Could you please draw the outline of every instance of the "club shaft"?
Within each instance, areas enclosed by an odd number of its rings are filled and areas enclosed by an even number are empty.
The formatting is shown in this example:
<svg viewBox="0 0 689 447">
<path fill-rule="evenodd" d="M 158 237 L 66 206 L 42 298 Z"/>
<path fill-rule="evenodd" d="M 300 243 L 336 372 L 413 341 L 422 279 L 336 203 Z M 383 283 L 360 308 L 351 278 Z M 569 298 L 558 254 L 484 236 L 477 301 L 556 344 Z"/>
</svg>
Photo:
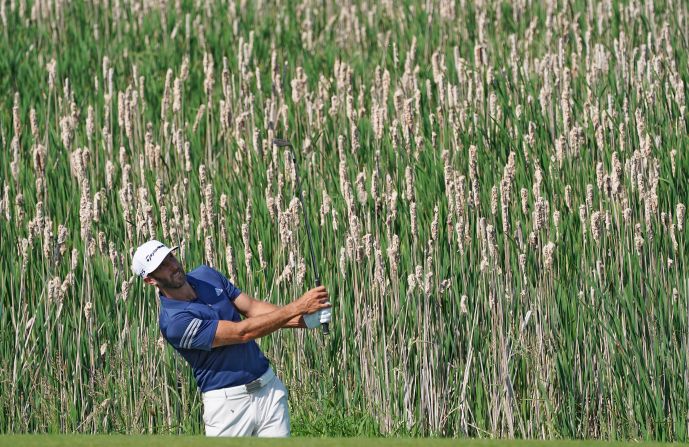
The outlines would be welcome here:
<svg viewBox="0 0 689 447">
<path fill-rule="evenodd" d="M 299 171 L 295 154 L 293 149 L 290 145 L 295 171 L 298 191 L 306 224 L 311 258 L 312 267 L 315 273 L 316 279 L 316 286 L 320 286 L 320 278 L 315 260 L 315 256 L 313 248 L 311 233 L 311 229 L 309 220 L 306 215 L 306 208 L 304 204 L 303 195 L 300 183 Z"/>
<path fill-rule="evenodd" d="M 306 215 L 306 209 L 303 198 L 303 194 L 300 181 L 298 165 L 294 148 L 288 140 L 275 138 L 277 139 L 273 139 L 273 144 L 275 144 L 279 147 L 289 147 L 292 159 L 294 165 L 297 188 L 299 192 L 299 198 L 302 208 L 307 229 L 307 233 L 311 258 L 312 267 L 315 275 L 315 286 L 318 287 L 321 285 L 320 278 L 317 265 L 315 261 L 315 255 L 312 240 L 310 222 Z M 329 322 L 322 322 L 321 325 L 322 331 L 325 336 L 329 334 Z"/>
</svg>

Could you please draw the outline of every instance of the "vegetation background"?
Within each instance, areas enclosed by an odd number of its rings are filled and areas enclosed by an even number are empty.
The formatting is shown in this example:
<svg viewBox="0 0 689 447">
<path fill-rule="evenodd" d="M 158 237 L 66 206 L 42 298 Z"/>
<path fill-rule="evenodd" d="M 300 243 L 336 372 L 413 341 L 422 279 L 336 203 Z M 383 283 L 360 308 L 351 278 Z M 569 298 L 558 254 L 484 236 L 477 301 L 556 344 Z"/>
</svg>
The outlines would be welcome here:
<svg viewBox="0 0 689 447">
<path fill-rule="evenodd" d="M 319 269 L 335 304 L 330 338 L 315 331 L 283 330 L 259 341 L 289 389 L 294 435 L 360 436 L 366 435 L 687 440 L 689 427 L 689 357 L 686 210 L 689 164 L 687 153 L 687 3 L 674 1 L 274 1 L 98 1 L 0 0 L 0 288 L 0 433 L 105 433 L 202 434 L 201 402 L 189 367 L 159 335 L 157 293 L 131 274 L 132 250 L 150 237 L 181 246 L 180 257 L 189 271 L 202 262 L 218 268 L 249 295 L 283 305 L 313 286 L 303 219 L 304 212 L 316 228 Z M 290 139 L 296 146 L 307 205 L 302 209 L 295 195 L 294 168 L 285 152 L 269 144 L 275 136 Z"/>
</svg>

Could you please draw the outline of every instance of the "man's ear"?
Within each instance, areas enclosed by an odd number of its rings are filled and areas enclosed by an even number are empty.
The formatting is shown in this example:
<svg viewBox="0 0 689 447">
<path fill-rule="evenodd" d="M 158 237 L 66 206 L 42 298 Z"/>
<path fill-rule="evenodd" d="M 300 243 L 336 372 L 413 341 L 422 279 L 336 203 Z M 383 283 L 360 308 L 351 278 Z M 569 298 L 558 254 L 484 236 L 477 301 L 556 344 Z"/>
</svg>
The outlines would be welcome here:
<svg viewBox="0 0 689 447">
<path fill-rule="evenodd" d="M 157 282 L 152 277 L 148 276 L 143 278 L 144 282 L 151 285 L 157 285 Z"/>
</svg>

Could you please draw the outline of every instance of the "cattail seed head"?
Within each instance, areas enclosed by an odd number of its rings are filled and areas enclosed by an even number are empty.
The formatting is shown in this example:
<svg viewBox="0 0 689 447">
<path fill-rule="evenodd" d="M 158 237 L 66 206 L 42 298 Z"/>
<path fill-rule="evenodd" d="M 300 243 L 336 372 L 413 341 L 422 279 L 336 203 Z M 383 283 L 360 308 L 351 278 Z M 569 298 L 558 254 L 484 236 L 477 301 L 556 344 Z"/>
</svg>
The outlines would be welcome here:
<svg viewBox="0 0 689 447">
<path fill-rule="evenodd" d="M 522 212 L 526 215 L 528 212 L 528 190 L 525 188 L 521 188 L 520 192 Z"/>
<path fill-rule="evenodd" d="M 51 92 L 54 88 L 56 76 L 56 64 L 57 64 L 55 59 L 51 59 L 46 65 L 46 66 L 48 73 L 48 83 L 49 89 Z"/>
<path fill-rule="evenodd" d="M 467 295 L 462 295 L 461 299 L 460 300 L 460 313 L 463 314 L 467 314 L 468 312 L 467 303 L 468 299 Z"/>
<path fill-rule="evenodd" d="M 682 203 L 678 203 L 676 206 L 676 220 L 677 228 L 679 232 L 683 232 L 685 219 L 686 209 L 685 205 Z"/>
<path fill-rule="evenodd" d="M 332 222 L 333 232 L 336 233 L 337 233 L 338 229 L 338 221 L 337 217 L 338 213 L 334 208 L 331 210 Z"/>
<path fill-rule="evenodd" d="M 306 271 L 306 266 L 304 258 L 302 256 L 298 256 L 295 271 L 295 283 L 297 287 L 301 287 L 304 282 Z"/>
<path fill-rule="evenodd" d="M 62 257 L 67 250 L 66 246 L 66 242 L 68 234 L 68 231 L 66 226 L 61 223 L 58 227 L 58 237 L 56 242 L 59 252 Z"/>
<path fill-rule="evenodd" d="M 173 113 L 177 114 L 181 110 L 182 106 L 182 82 L 180 78 L 175 78 L 173 85 L 173 100 L 172 105 Z"/>
<path fill-rule="evenodd" d="M 439 212 L 438 205 L 436 205 L 434 209 L 434 216 L 431 225 L 431 240 L 433 241 L 437 241 L 438 239 L 438 226 Z"/>
<path fill-rule="evenodd" d="M 608 210 L 606 210 L 605 215 L 605 228 L 607 232 L 610 232 L 612 229 L 612 215 L 610 211 Z"/>
<path fill-rule="evenodd" d="M 408 295 L 413 293 L 417 285 L 416 276 L 414 273 L 410 273 L 407 277 L 407 282 L 408 286 L 407 293 Z"/>
<path fill-rule="evenodd" d="M 95 128 L 95 114 L 93 106 L 90 104 L 87 110 L 86 125 L 86 134 L 89 144 L 93 139 Z"/>
<path fill-rule="evenodd" d="M 678 150 L 674 149 L 670 151 L 671 165 L 671 170 L 673 177 L 676 175 L 676 159 L 677 151 Z"/>
<path fill-rule="evenodd" d="M 357 176 L 355 183 L 357 190 L 357 196 L 358 200 L 361 205 L 365 205 L 367 200 L 367 192 L 365 186 L 365 178 L 366 176 L 364 172 L 360 172 Z"/>
<path fill-rule="evenodd" d="M 479 184 L 479 183 L 477 178 L 475 178 L 471 180 L 472 193 L 472 202 L 475 208 L 481 207 L 480 206 Z"/>
<path fill-rule="evenodd" d="M 543 263 L 545 271 L 550 271 L 552 268 L 553 260 L 553 256 L 555 248 L 555 244 L 549 241 L 543 248 L 542 253 L 543 251 Z"/>
<path fill-rule="evenodd" d="M 679 249 L 679 245 L 676 237 L 675 230 L 675 226 L 672 222 L 669 226 L 669 228 L 668 232 L 670 235 L 674 252 L 677 252 Z"/>
<path fill-rule="evenodd" d="M 630 224 L 631 223 L 632 211 L 630 207 L 626 207 L 623 211 L 623 217 L 624 221 L 626 224 Z"/>
<path fill-rule="evenodd" d="M 587 184 L 586 189 L 586 200 L 587 212 L 590 213 L 593 208 L 593 185 L 591 184 Z"/>
<path fill-rule="evenodd" d="M 330 214 L 332 201 L 328 194 L 324 188 L 323 193 L 323 199 L 320 210 L 320 219 L 321 227 L 325 227 L 325 220 L 327 215 Z"/>
<path fill-rule="evenodd" d="M 71 252 L 71 259 L 70 270 L 73 271 L 75 270 L 78 264 L 79 254 L 78 250 L 74 247 Z"/>
<path fill-rule="evenodd" d="M 215 251 L 213 248 L 213 238 L 210 236 L 206 236 L 205 240 L 205 244 L 206 262 L 207 262 L 209 266 L 214 267 L 215 263 L 214 261 L 215 259 Z"/>
<path fill-rule="evenodd" d="M 85 318 L 87 321 L 90 320 L 91 314 L 92 305 L 91 301 L 87 301 L 85 304 L 83 309 Z"/>
<path fill-rule="evenodd" d="M 538 232 L 539 230 L 545 227 L 549 214 L 549 206 L 547 201 L 542 197 L 538 197 L 535 206 L 533 214 L 534 228 L 534 232 Z"/>
<path fill-rule="evenodd" d="M 253 256 L 251 251 L 250 244 L 249 232 L 249 228 L 248 224 L 244 223 L 241 227 L 242 241 L 243 239 L 245 258 L 245 265 L 248 272 L 250 270 L 251 260 Z"/>
<path fill-rule="evenodd" d="M 29 240 L 26 238 L 22 238 L 20 247 L 21 251 L 22 261 L 22 271 L 25 272 L 28 264 L 29 249 L 30 245 Z"/>
<path fill-rule="evenodd" d="M 497 248 L 496 233 L 495 228 L 491 225 L 486 225 L 486 241 L 488 249 L 490 255 L 494 260 L 497 256 Z"/>
<path fill-rule="evenodd" d="M 644 239 L 641 234 L 641 224 L 636 223 L 635 228 L 635 233 L 634 242 L 636 251 L 638 256 L 641 256 L 641 251 L 643 247 L 644 243 Z"/>
<path fill-rule="evenodd" d="M 405 169 L 405 198 L 409 201 L 414 201 L 414 183 L 413 172 L 411 166 L 407 166 Z"/>
<path fill-rule="evenodd" d="M 17 217 L 17 221 L 19 222 L 23 222 L 25 214 L 24 203 L 24 198 L 22 193 L 18 193 L 15 197 L 15 214 Z"/>
<path fill-rule="evenodd" d="M 59 303 L 62 299 L 60 291 L 61 280 L 60 280 L 59 276 L 55 276 L 48 281 L 48 301 L 51 303 Z"/>
<path fill-rule="evenodd" d="M 434 274 L 433 271 L 430 271 L 426 272 L 423 284 L 423 290 L 425 295 L 430 295 L 432 291 L 432 286 L 433 284 L 432 279 Z"/>
<path fill-rule="evenodd" d="M 600 211 L 595 211 L 591 217 L 591 233 L 593 238 L 595 242 L 600 242 L 602 230 L 601 218 L 602 216 Z"/>
<path fill-rule="evenodd" d="M 31 127 L 31 135 L 35 141 L 38 139 L 38 119 L 36 116 L 36 109 L 32 107 L 30 111 L 29 112 L 29 124 Z"/>
<path fill-rule="evenodd" d="M 264 248 L 261 240 L 260 242 L 259 240 L 258 245 L 259 261 L 259 265 L 261 270 L 265 270 L 267 267 L 267 262 L 265 261 L 264 254 Z"/>
<path fill-rule="evenodd" d="M 415 241 L 418 237 L 417 214 L 417 207 L 416 202 L 411 202 L 410 207 L 411 230 L 412 236 Z"/>
<path fill-rule="evenodd" d="M 559 211 L 557 210 L 556 209 L 553 213 L 553 221 L 554 225 L 559 232 L 559 225 L 561 216 Z"/>
<path fill-rule="evenodd" d="M 99 231 L 98 236 L 98 246 L 99 250 L 103 255 L 107 255 L 108 250 L 106 238 L 105 234 L 103 231 Z"/>
<path fill-rule="evenodd" d="M 19 94 L 20 93 L 16 92 L 14 98 L 14 105 L 12 109 L 13 120 L 13 124 L 14 136 L 18 138 L 21 136 L 21 131 L 22 129 L 20 115 L 20 99 Z"/>
<path fill-rule="evenodd" d="M 124 280 L 126 281 L 122 281 L 121 286 L 121 291 L 119 295 L 119 300 L 126 302 L 127 300 L 131 284 L 129 283 L 131 282 Z"/>
<path fill-rule="evenodd" d="M 236 263 L 235 259 L 234 252 L 231 245 L 227 245 L 225 251 L 227 268 L 229 277 L 231 282 L 236 284 L 238 275 L 237 274 Z"/>
<path fill-rule="evenodd" d="M 498 189 L 496 185 L 495 184 L 492 188 L 491 193 L 491 213 L 493 216 L 497 213 L 498 201 Z"/>
<path fill-rule="evenodd" d="M 3 196 L 2 203 L 4 210 L 5 217 L 8 222 L 11 220 L 11 209 L 9 195 L 9 184 L 5 183 L 3 191 Z"/>
<path fill-rule="evenodd" d="M 340 273 L 344 278 L 346 275 L 346 248 L 341 246 L 340 250 L 339 265 Z"/>
<path fill-rule="evenodd" d="M 185 167 L 185 171 L 187 172 L 191 172 L 192 168 L 191 158 L 190 147 L 190 142 L 186 141 L 184 143 L 184 151 Z"/>
<path fill-rule="evenodd" d="M 81 236 L 82 240 L 87 240 L 90 233 L 90 226 L 93 219 L 93 213 L 92 204 L 90 196 L 90 190 L 87 179 L 82 180 L 82 191 L 80 203 L 80 213 L 79 211 L 80 218 Z"/>
</svg>

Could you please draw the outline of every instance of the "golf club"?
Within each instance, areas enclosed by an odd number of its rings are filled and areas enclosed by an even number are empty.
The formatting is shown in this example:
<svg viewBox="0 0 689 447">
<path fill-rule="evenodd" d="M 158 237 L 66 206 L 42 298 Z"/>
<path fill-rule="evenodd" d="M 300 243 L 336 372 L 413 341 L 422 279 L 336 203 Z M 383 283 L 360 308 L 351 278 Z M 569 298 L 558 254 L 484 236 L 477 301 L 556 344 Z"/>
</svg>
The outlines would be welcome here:
<svg viewBox="0 0 689 447">
<path fill-rule="evenodd" d="M 289 147 L 294 165 L 299 196 L 302 207 L 307 229 L 310 251 L 312 267 L 315 274 L 315 281 L 316 287 L 321 286 L 318 270 L 315 259 L 311 234 L 311 230 L 309 221 L 306 216 L 306 209 L 304 205 L 303 196 L 299 178 L 299 171 L 296 156 L 293 145 L 288 140 L 279 138 L 274 138 L 272 143 L 278 147 Z M 330 309 L 323 309 L 321 312 L 321 327 L 324 335 L 329 335 L 329 323 L 323 321 L 324 312 L 328 318 L 330 315 Z"/>
</svg>

